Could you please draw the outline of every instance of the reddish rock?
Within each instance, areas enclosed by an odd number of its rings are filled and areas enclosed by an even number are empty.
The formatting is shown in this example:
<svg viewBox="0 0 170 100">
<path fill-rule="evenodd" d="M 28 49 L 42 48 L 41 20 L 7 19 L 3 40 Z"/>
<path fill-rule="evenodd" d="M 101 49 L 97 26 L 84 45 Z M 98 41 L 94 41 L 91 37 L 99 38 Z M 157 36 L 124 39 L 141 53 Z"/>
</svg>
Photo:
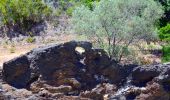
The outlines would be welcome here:
<svg viewBox="0 0 170 100">
<path fill-rule="evenodd" d="M 166 92 L 160 84 L 153 82 L 149 82 L 146 87 L 146 90 L 141 92 L 141 94 L 135 98 L 137 99 L 135 100 L 169 100 L 170 98 L 170 94 Z"/>
<path fill-rule="evenodd" d="M 114 85 L 107 83 L 102 83 L 104 84 L 100 84 L 95 87 L 95 88 L 90 91 L 86 91 L 81 93 L 80 95 L 81 97 L 90 98 L 94 100 L 105 100 L 103 99 L 108 97 L 106 96 L 113 94 L 117 91 L 117 87 Z"/>
</svg>

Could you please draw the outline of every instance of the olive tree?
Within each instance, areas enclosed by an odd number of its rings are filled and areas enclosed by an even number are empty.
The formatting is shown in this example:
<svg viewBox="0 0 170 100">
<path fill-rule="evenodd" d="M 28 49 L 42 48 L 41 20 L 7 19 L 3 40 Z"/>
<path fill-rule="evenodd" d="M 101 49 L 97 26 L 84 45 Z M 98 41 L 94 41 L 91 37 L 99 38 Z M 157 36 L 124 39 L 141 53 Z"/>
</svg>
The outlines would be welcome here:
<svg viewBox="0 0 170 100">
<path fill-rule="evenodd" d="M 72 21 L 74 32 L 84 34 L 91 40 L 98 44 L 99 47 L 105 49 L 110 57 L 111 60 L 121 61 L 122 57 L 125 56 L 127 50 L 130 45 L 136 43 L 140 40 L 148 39 L 152 38 L 156 36 L 156 24 L 158 20 L 163 14 L 162 6 L 158 3 L 153 0 L 102 0 L 99 2 L 94 2 L 93 9 L 94 10 L 91 10 L 87 7 L 83 5 L 81 7 L 77 7 L 73 12 Z"/>
</svg>

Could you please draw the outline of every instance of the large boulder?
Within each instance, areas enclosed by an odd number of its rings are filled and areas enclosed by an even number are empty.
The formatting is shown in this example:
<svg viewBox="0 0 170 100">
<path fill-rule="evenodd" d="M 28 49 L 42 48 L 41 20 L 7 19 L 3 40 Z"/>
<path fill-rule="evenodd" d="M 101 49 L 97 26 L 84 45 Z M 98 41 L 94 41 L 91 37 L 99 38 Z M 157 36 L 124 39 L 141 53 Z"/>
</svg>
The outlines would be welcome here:
<svg viewBox="0 0 170 100">
<path fill-rule="evenodd" d="M 162 84 L 166 84 L 170 83 L 170 65 L 166 64 L 158 64 L 156 65 L 151 65 L 139 66 L 133 69 L 132 74 L 132 83 L 137 86 L 145 86 L 147 82 L 149 82 L 153 80 L 154 81 Z"/>
<path fill-rule="evenodd" d="M 134 79 L 132 79 L 134 84 L 137 85 L 141 86 L 146 85 L 147 82 L 151 81 L 151 80 L 159 75 L 161 70 L 160 70 L 159 66 L 148 66 L 150 67 L 144 66 L 138 66 L 140 67 L 136 67 L 133 71 L 132 74 L 132 78 Z"/>
<path fill-rule="evenodd" d="M 94 49 L 92 48 L 92 44 L 88 42 L 78 42 L 73 41 L 69 42 L 57 45 L 57 44 L 41 47 L 34 49 L 26 54 L 14 59 L 4 63 L 3 68 L 3 80 L 13 86 L 19 88 L 29 88 L 30 84 L 37 80 L 46 81 L 44 82 L 50 85 L 57 86 L 59 86 L 64 84 L 67 85 L 71 85 L 74 89 L 81 88 L 91 88 L 95 86 L 100 80 L 97 80 L 95 76 L 102 74 L 102 69 L 108 66 L 110 63 L 109 57 L 107 56 L 106 52 L 100 49 Z"/>
</svg>

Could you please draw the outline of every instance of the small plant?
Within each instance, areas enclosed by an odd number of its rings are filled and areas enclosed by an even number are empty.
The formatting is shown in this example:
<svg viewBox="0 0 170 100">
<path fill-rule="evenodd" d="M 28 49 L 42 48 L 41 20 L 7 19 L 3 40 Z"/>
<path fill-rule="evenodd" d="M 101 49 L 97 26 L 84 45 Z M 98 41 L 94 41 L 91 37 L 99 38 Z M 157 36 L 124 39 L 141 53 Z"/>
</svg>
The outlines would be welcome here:
<svg viewBox="0 0 170 100">
<path fill-rule="evenodd" d="M 11 53 L 15 53 L 15 44 L 12 43 L 10 49 L 9 48 L 10 52 Z"/>
<path fill-rule="evenodd" d="M 74 7 L 70 7 L 66 10 L 66 14 L 70 16 L 72 16 L 72 13 L 74 9 Z"/>
<path fill-rule="evenodd" d="M 31 43 L 35 42 L 36 39 L 33 37 L 28 37 L 26 40 L 27 43 Z"/>
<path fill-rule="evenodd" d="M 15 48 L 13 47 L 10 48 L 10 53 L 15 53 Z"/>
</svg>

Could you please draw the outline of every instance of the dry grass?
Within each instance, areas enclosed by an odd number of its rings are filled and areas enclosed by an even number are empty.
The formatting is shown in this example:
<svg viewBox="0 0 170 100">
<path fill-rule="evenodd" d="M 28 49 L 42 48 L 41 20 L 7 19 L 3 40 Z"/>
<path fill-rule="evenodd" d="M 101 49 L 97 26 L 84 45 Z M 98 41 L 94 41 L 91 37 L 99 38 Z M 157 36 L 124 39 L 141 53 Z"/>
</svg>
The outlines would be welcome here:
<svg viewBox="0 0 170 100">
<path fill-rule="evenodd" d="M 40 46 L 47 45 L 53 43 L 62 43 L 67 42 L 73 40 L 78 40 L 79 36 L 71 34 L 72 35 L 68 34 L 63 35 L 65 34 L 61 35 L 58 35 L 53 37 L 43 39 L 46 41 L 43 43 L 37 44 L 33 43 L 23 44 L 24 45 L 19 44 L 15 44 L 13 47 L 13 45 L 11 46 L 10 44 L 0 45 L 0 69 L 1 67 L 3 64 L 3 63 L 12 59 L 28 52 L 34 48 L 36 48 Z"/>
<path fill-rule="evenodd" d="M 10 47 L 8 47 L 8 46 L 4 48 L 3 46 L 0 46 L 0 65 L 1 67 L 4 62 L 16 57 L 20 55 L 24 54 L 34 48 L 38 46 L 34 44 L 30 44 L 28 45 L 16 45 L 15 47 L 15 51 L 12 53 L 11 54 Z"/>
</svg>

